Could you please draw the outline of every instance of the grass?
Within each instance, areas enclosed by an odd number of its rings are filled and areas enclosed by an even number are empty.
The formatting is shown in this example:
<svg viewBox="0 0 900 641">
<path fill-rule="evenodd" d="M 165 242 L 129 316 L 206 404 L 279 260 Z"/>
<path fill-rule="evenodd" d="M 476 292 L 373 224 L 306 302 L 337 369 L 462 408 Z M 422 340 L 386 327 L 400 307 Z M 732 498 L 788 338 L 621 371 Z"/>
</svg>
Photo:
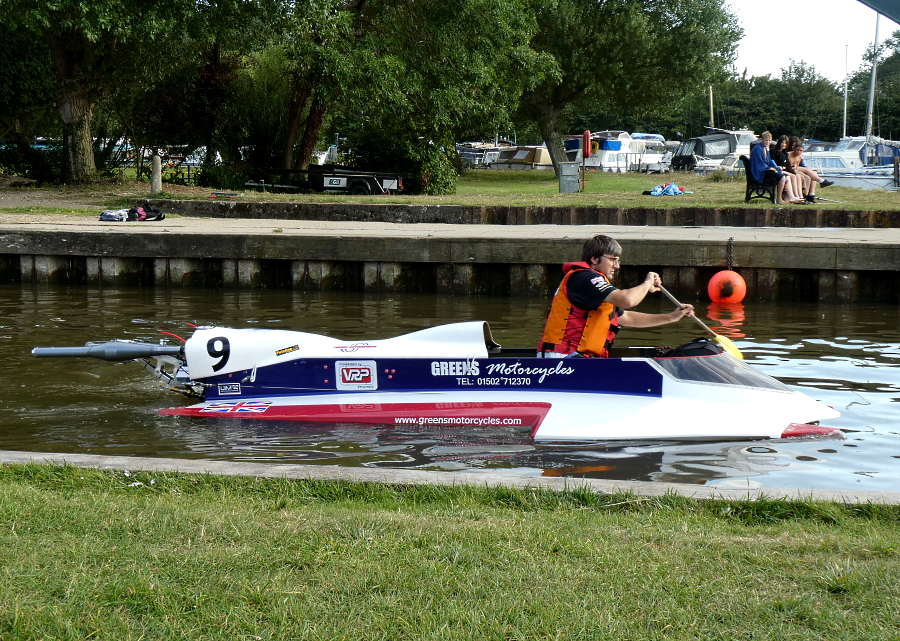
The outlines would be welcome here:
<svg viewBox="0 0 900 641">
<path fill-rule="evenodd" d="M 26 465 L 0 468 L 0 638 L 7 639 L 551 639 L 897 639 L 900 627 L 895 588 L 900 580 L 900 513 L 896 507 L 773 500 L 700 502 L 673 495 L 656 499 L 597 494 L 577 487 L 565 492 L 465 486 L 406 486 L 99 471 L 60 466 Z"/>
<path fill-rule="evenodd" d="M 600 172 L 587 172 L 585 192 L 574 194 L 559 194 L 559 182 L 552 171 L 472 170 L 459 179 L 456 194 L 445 196 L 384 196 L 352 197 L 340 194 L 279 194 L 245 191 L 242 198 L 246 200 L 282 202 L 345 203 L 350 202 L 466 205 L 483 206 L 583 206 L 668 208 L 691 207 L 717 208 L 738 207 L 762 208 L 775 206 L 768 201 L 756 200 L 746 205 L 743 201 L 745 183 L 742 177 L 731 177 L 718 174 L 703 176 L 692 174 L 615 174 Z M 103 208 L 128 207 L 133 199 L 150 196 L 148 183 L 127 182 L 37 190 L 33 188 L 9 189 L 6 193 L 44 193 L 56 200 L 69 198 L 74 202 L 88 202 Z M 900 195 L 896 192 L 833 187 L 824 190 L 819 194 L 841 203 L 818 202 L 814 208 L 871 211 L 890 211 L 900 209 Z M 178 199 L 208 199 L 211 190 L 166 183 L 164 197 Z M 676 197 L 654 197 L 641 194 L 664 182 L 675 182 L 692 194 Z M 1 213 L 59 213 L 58 209 L 51 207 L 40 209 L 29 207 L 27 212 L 11 208 L 0 209 Z"/>
</svg>

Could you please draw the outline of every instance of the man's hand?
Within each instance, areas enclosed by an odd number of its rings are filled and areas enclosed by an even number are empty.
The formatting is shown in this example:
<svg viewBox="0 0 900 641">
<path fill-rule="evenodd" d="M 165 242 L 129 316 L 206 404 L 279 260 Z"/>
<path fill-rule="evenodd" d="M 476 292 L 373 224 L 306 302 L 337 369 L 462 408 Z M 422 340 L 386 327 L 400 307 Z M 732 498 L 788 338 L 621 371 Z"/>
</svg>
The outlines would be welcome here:
<svg viewBox="0 0 900 641">
<path fill-rule="evenodd" d="M 668 315 L 671 317 L 671 322 L 676 322 L 680 320 L 685 317 L 694 317 L 694 310 L 693 305 L 686 304 L 681 307 L 676 309 Z"/>
<path fill-rule="evenodd" d="M 648 288 L 648 292 L 659 292 L 661 284 L 661 278 L 657 273 L 653 272 L 649 272 L 646 277 L 644 283 Z"/>
</svg>

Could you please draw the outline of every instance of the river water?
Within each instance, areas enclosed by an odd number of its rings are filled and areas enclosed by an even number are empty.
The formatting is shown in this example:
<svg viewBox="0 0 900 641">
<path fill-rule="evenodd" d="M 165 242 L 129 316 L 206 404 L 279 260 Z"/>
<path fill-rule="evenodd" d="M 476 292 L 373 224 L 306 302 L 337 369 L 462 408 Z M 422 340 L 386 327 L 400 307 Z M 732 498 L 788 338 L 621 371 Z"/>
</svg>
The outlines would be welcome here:
<svg viewBox="0 0 900 641">
<path fill-rule="evenodd" d="M 453 430 L 417 427 L 307 424 L 203 419 L 157 415 L 157 410 L 187 402 L 165 389 L 135 364 L 113 364 L 91 359 L 36 359 L 29 353 L 33 346 L 83 345 L 86 341 L 119 338 L 158 340 L 161 331 L 189 336 L 189 324 L 291 329 L 319 333 L 347 340 L 378 339 L 443 323 L 466 320 L 488 320 L 496 340 L 506 347 L 535 345 L 548 304 L 545 299 L 260 291 L 125 289 L 0 285 L 0 381 L 0 449 L 71 453 L 400 468 L 673 482 L 731 488 L 799 488 L 896 491 L 900 478 L 900 309 L 887 305 L 830 305 L 811 303 L 749 303 L 733 306 L 698 304 L 698 314 L 709 325 L 731 338 L 752 365 L 840 411 L 842 416 L 827 423 L 845 431 L 847 439 L 783 440 L 736 442 L 619 442 L 535 444 L 524 435 L 499 428 Z M 678 345 L 703 333 L 687 320 L 663 328 L 622 330 L 617 345 Z M 649 298 L 638 309 L 649 312 L 670 311 L 665 301 Z"/>
</svg>

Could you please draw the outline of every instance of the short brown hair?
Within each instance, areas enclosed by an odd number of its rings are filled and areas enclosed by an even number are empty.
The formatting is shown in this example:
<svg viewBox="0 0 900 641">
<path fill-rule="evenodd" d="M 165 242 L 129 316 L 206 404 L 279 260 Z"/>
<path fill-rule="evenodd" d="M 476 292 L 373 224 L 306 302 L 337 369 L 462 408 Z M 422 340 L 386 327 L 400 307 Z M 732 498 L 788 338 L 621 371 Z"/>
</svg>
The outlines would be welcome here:
<svg viewBox="0 0 900 641">
<path fill-rule="evenodd" d="M 590 264 L 592 258 L 600 258 L 603 254 L 607 254 L 615 256 L 620 256 L 622 251 L 620 244 L 612 238 L 606 235 L 598 234 L 587 240 L 584 244 L 582 254 L 582 261 L 586 263 Z"/>
</svg>

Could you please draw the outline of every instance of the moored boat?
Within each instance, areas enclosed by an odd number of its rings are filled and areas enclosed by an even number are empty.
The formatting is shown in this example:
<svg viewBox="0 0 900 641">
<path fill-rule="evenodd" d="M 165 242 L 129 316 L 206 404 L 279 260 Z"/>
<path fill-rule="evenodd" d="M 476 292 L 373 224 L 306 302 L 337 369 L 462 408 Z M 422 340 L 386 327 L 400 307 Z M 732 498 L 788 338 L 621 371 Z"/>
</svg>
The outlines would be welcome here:
<svg viewBox="0 0 900 641">
<path fill-rule="evenodd" d="M 803 158 L 806 165 L 816 170 L 819 175 L 839 186 L 866 189 L 881 189 L 894 190 L 900 187 L 900 181 L 894 164 L 900 156 L 900 142 L 869 136 L 843 137 L 835 146 L 825 150 L 804 152 Z"/>
<path fill-rule="evenodd" d="M 552 160 L 546 146 L 517 146 L 499 150 L 496 159 L 486 165 L 489 169 L 538 170 L 553 170 Z"/>
<path fill-rule="evenodd" d="M 696 356 L 648 348 L 616 348 L 610 358 L 537 358 L 533 349 L 503 348 L 494 341 L 487 322 L 477 321 L 439 326 L 384 340 L 346 341 L 309 333 L 264 329 L 200 328 L 182 345 L 160 345 L 131 341 L 112 341 L 73 348 L 34 348 L 34 356 L 96 357 L 108 361 L 138 361 L 172 389 L 200 399 L 200 403 L 161 410 L 162 414 L 214 419 L 225 418 L 455 427 L 508 426 L 511 430 L 528 431 L 536 441 L 668 439 L 715 440 L 778 438 L 798 435 L 841 433 L 815 423 L 839 416 L 835 410 L 792 389 L 712 346 Z"/>
</svg>

